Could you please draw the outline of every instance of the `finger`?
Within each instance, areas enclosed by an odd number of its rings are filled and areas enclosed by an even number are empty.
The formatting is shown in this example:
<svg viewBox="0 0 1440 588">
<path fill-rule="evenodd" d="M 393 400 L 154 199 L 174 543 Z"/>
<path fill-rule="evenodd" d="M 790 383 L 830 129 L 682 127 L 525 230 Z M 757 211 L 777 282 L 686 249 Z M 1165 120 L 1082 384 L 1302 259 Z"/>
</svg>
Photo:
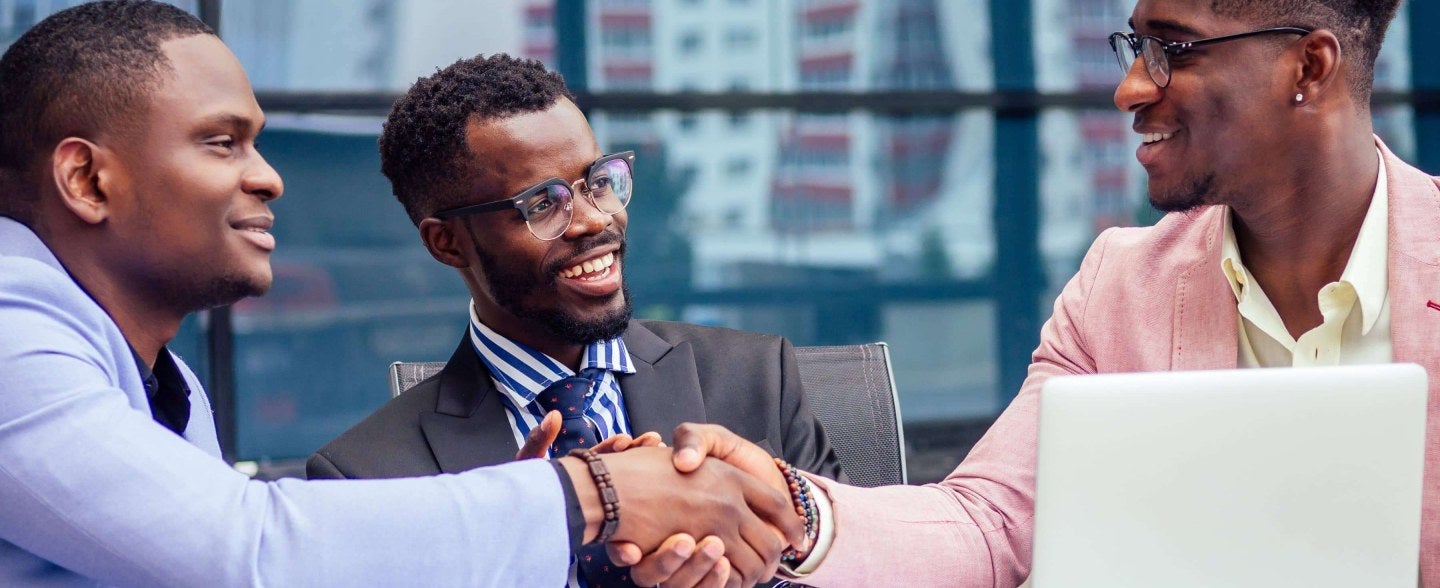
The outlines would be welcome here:
<svg viewBox="0 0 1440 588">
<path fill-rule="evenodd" d="M 703 584 L 703 580 L 724 557 L 725 549 L 723 542 L 717 537 L 711 536 L 705 538 L 698 544 L 694 554 L 674 571 L 664 583 L 667 588 L 687 588 Z"/>
<path fill-rule="evenodd" d="M 622 566 L 634 566 L 642 561 L 643 554 L 638 545 L 628 542 L 611 542 L 606 544 L 607 555 L 612 562 Z"/>
<path fill-rule="evenodd" d="M 643 434 L 635 438 L 633 442 L 633 446 L 644 447 L 663 447 L 664 445 L 662 438 L 658 432 L 651 431 Z"/>
<path fill-rule="evenodd" d="M 638 563 L 632 566 L 630 573 L 632 581 L 639 585 L 651 585 L 667 582 L 671 577 L 695 552 L 696 542 L 692 536 L 683 533 L 670 536 L 652 553 L 646 556 Z"/>
<path fill-rule="evenodd" d="M 629 447 L 631 442 L 631 437 L 627 434 L 619 433 L 611 437 L 602 441 L 592 448 L 594 452 L 601 453 L 617 453 L 623 451 Z"/>
<path fill-rule="evenodd" d="M 674 435 L 675 450 L 673 454 L 674 465 L 678 471 L 686 473 L 693 471 L 699 466 L 705 456 L 714 456 L 723 459 L 738 448 L 743 440 L 722 426 L 710 424 L 685 423 L 676 428 Z"/>
<path fill-rule="evenodd" d="M 741 521 L 740 534 L 745 543 L 754 551 L 760 562 L 741 562 L 732 557 L 732 563 L 743 572 L 744 578 L 748 585 L 763 582 L 774 576 L 778 568 L 781 554 L 786 546 L 785 540 L 768 525 L 763 523 L 756 524 L 750 521 Z"/>
<path fill-rule="evenodd" d="M 708 588 L 717 588 L 733 586 L 740 587 L 740 578 L 732 573 L 731 565 L 727 559 L 721 558 L 712 568 L 697 586 Z"/>
<path fill-rule="evenodd" d="M 737 576 L 744 585 L 752 585 L 759 582 L 768 566 L 768 554 L 770 543 L 775 541 L 774 535 L 764 531 L 765 524 L 752 517 L 743 517 L 751 520 L 742 522 L 738 539 L 726 543 L 726 553 L 725 558 L 729 560 L 733 581 Z M 751 529 L 747 531 L 746 527 L 761 527 L 758 529 Z"/>
<path fill-rule="evenodd" d="M 726 588 L 746 588 L 745 579 L 735 570 L 734 565 L 728 559 L 724 561 L 725 571 L 723 578 L 723 586 Z"/>
<path fill-rule="evenodd" d="M 561 414 L 557 411 L 549 411 L 539 424 L 529 432 L 524 443 L 516 455 L 517 460 L 541 458 L 546 456 L 550 447 L 558 436 L 561 426 Z"/>
</svg>

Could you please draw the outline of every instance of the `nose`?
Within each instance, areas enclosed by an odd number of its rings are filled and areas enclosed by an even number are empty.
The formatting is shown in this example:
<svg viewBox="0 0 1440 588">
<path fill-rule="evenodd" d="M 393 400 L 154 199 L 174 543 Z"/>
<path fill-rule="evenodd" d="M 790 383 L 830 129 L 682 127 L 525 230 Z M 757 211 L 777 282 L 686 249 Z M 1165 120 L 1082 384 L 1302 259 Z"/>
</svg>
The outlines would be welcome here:
<svg viewBox="0 0 1440 588">
<path fill-rule="evenodd" d="M 1115 90 L 1114 103 L 1122 112 L 1135 112 L 1147 106 L 1156 102 L 1161 98 L 1162 90 L 1151 78 L 1146 68 L 1144 55 L 1134 60 L 1125 76 Z"/>
<path fill-rule="evenodd" d="M 270 201 L 278 198 L 283 194 L 284 188 L 283 180 L 276 170 L 257 152 L 255 156 L 255 164 L 242 179 L 242 188 L 245 193 L 257 196 L 263 201 Z"/>
<path fill-rule="evenodd" d="M 600 233 L 610 226 L 613 221 L 613 215 L 605 213 L 598 209 L 590 195 L 581 193 L 578 186 L 572 184 L 572 191 L 575 195 L 572 199 L 572 220 L 565 234 L 565 239 L 572 239 Z"/>
</svg>

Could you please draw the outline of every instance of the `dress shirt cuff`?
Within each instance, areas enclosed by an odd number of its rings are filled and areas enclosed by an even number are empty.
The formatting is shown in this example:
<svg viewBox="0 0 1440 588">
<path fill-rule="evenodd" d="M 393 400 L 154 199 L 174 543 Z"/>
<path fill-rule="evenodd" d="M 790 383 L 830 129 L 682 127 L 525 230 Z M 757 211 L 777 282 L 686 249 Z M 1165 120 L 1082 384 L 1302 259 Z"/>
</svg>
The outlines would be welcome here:
<svg viewBox="0 0 1440 588">
<path fill-rule="evenodd" d="M 781 576 L 791 579 L 801 579 L 813 572 L 823 562 L 834 540 L 835 530 L 833 507 L 826 491 L 820 485 L 813 482 L 810 484 L 811 494 L 816 506 L 818 527 L 818 534 L 815 544 L 802 562 L 782 563 L 780 569 Z"/>
<path fill-rule="evenodd" d="M 550 463 L 555 470 L 560 482 L 564 496 L 570 548 L 572 554 L 578 551 L 582 544 L 586 525 L 584 514 L 573 481 L 564 467 L 559 460 L 551 460 Z"/>
</svg>

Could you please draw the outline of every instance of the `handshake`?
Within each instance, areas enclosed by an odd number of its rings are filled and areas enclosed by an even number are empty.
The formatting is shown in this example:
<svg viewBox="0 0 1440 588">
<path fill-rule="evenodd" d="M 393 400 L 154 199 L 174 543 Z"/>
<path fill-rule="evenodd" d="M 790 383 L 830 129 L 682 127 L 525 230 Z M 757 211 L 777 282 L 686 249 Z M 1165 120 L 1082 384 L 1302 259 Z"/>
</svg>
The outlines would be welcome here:
<svg viewBox="0 0 1440 588">
<path fill-rule="evenodd" d="M 608 479 L 620 506 L 618 524 L 605 547 L 612 563 L 632 567 L 630 577 L 636 584 L 672 587 L 711 586 L 750 586 L 774 577 L 783 551 L 791 547 L 802 559 L 811 546 L 807 543 L 806 520 L 793 503 L 790 484 L 769 453 L 720 426 L 686 423 L 674 430 L 674 449 L 665 447 L 657 433 L 649 432 L 633 438 L 618 434 L 594 448 L 609 474 Z M 585 519 L 584 544 L 598 540 L 606 514 L 601 492 L 586 461 L 574 456 L 558 458 L 573 482 Z M 516 458 L 541 458 L 559 430 L 559 414 L 552 413 L 532 432 Z"/>
</svg>

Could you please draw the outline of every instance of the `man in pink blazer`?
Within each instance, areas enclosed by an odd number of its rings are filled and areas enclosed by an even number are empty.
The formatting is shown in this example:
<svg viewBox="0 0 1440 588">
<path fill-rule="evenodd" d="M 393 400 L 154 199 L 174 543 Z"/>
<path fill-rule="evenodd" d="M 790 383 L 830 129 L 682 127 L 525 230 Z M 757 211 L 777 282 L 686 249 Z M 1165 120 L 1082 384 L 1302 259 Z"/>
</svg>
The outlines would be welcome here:
<svg viewBox="0 0 1440 588">
<path fill-rule="evenodd" d="M 1017 586 L 1029 575 L 1032 544 L 1038 398 L 1044 382 L 1053 375 L 1388 362 L 1417 362 L 1431 373 L 1420 557 L 1422 585 L 1440 588 L 1440 183 L 1397 158 L 1372 133 L 1369 104 L 1374 58 L 1399 1 L 1274 3 L 1266 0 L 1140 0 L 1131 17 L 1133 33 L 1117 33 L 1111 40 L 1128 73 L 1115 92 L 1116 106 L 1134 116 L 1152 204 L 1171 213 L 1154 227 L 1109 229 L 1099 236 L 1056 302 L 1019 395 L 959 467 L 942 482 L 921 487 L 856 488 L 815 478 L 830 500 L 833 542 L 810 553 L 819 567 L 801 581 L 819 586 L 927 585 Z M 676 434 L 675 443 L 740 464 L 765 461 L 722 429 L 696 427 Z M 680 564 L 659 554 L 636 566 L 636 580 L 662 579 Z M 682 470 L 699 460 L 676 458 Z"/>
</svg>

